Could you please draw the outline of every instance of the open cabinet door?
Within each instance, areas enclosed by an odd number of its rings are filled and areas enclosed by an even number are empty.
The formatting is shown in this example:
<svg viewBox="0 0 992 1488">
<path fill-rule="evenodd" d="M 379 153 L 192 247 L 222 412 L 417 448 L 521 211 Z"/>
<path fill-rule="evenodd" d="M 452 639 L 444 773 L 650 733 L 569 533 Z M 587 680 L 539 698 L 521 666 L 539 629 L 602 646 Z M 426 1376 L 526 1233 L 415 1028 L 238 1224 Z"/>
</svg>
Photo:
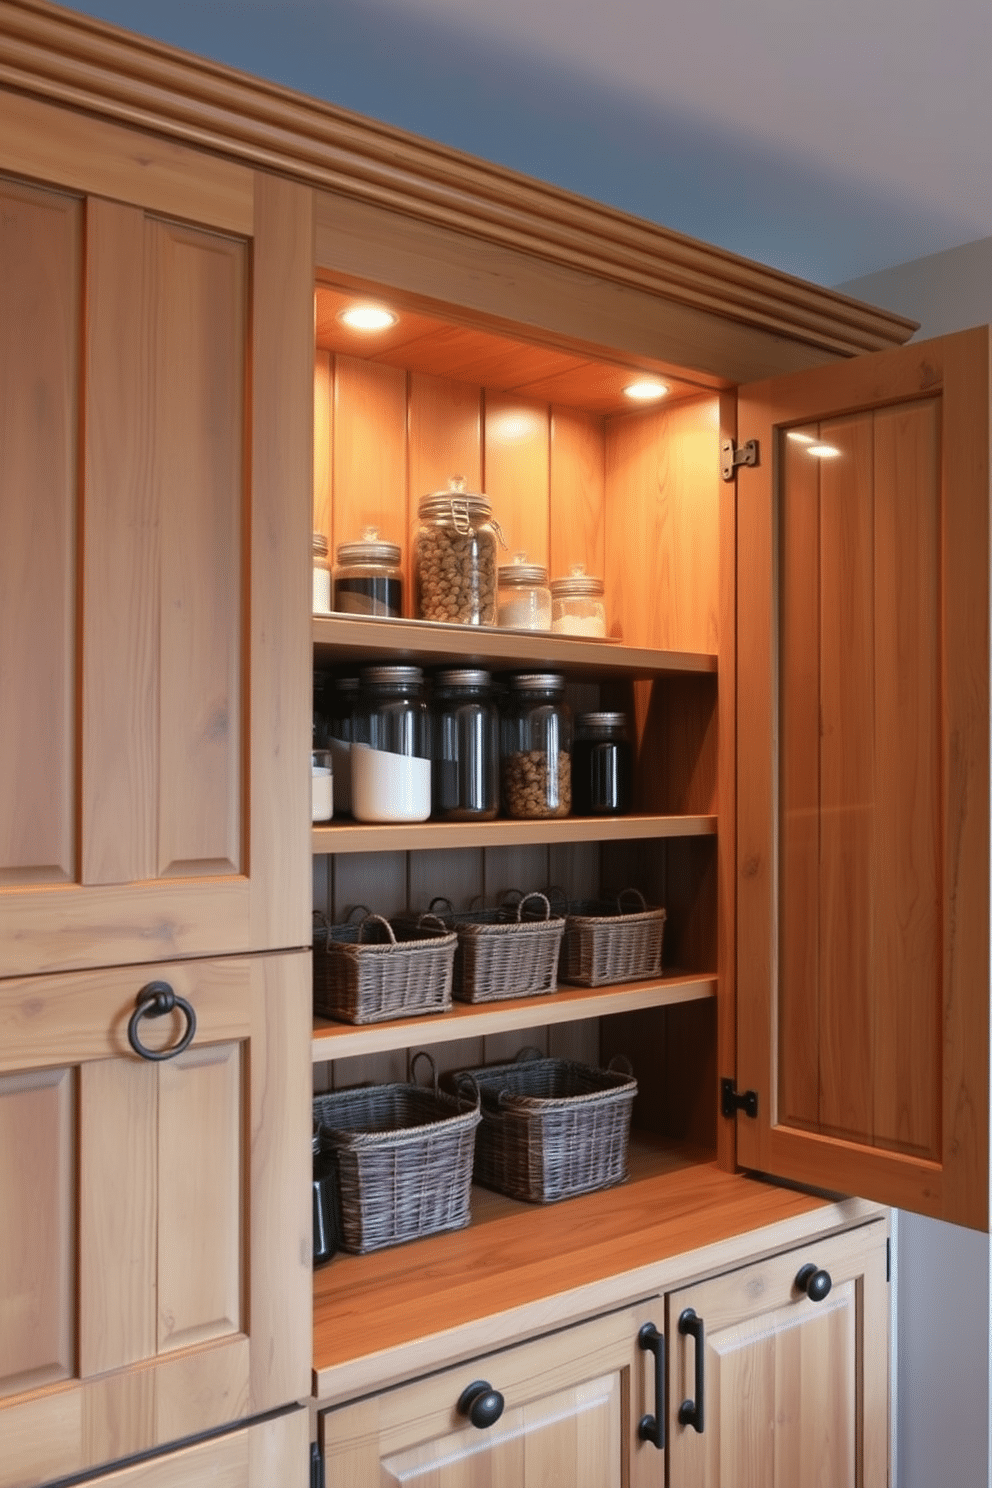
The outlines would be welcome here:
<svg viewBox="0 0 992 1488">
<path fill-rule="evenodd" d="M 757 1092 L 757 1117 L 737 1116 L 739 1162 L 747 1168 L 891 1204 L 984 1230 L 989 1218 L 989 334 L 985 328 L 740 389 L 739 437 L 759 440 L 761 464 L 738 475 L 738 1090 Z"/>
</svg>

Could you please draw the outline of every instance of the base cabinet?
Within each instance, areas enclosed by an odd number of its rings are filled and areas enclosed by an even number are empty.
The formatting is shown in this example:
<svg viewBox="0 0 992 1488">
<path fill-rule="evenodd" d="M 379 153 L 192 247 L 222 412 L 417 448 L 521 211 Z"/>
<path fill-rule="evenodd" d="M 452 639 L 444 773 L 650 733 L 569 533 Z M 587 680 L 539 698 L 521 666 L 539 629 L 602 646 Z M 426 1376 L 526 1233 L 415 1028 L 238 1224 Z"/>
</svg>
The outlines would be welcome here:
<svg viewBox="0 0 992 1488">
<path fill-rule="evenodd" d="M 573 1488 L 644 1488 L 663 1481 L 664 1453 L 638 1436 L 638 1423 L 654 1403 L 654 1357 L 638 1348 L 638 1333 L 645 1321 L 661 1322 L 661 1298 L 466 1363 L 402 1387 L 320 1415 L 319 1428 L 328 1488 L 365 1488 L 372 1483 L 438 1488 L 544 1488 L 560 1483 Z M 459 1401 L 482 1381 L 500 1396 L 503 1408 L 493 1424 L 476 1426 L 459 1408 Z M 482 1401 L 481 1420 L 500 1406 L 491 1394 Z"/>
<path fill-rule="evenodd" d="M 671 1488 L 795 1488 L 885 1488 L 888 1478 L 888 1307 L 886 1277 L 886 1223 L 881 1221 L 668 1294 L 665 1323 L 669 1345 L 668 1444 Z"/>
</svg>

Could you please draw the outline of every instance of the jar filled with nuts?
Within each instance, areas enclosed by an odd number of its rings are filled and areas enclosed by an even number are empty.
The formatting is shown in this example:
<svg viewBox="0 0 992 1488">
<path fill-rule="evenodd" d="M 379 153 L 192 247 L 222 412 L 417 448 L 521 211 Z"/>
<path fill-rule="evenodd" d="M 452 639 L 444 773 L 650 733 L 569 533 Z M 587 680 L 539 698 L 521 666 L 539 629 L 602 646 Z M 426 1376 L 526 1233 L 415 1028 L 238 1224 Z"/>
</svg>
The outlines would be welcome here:
<svg viewBox="0 0 992 1488">
<path fill-rule="evenodd" d="M 571 768 L 572 722 L 570 709 L 564 699 L 564 677 L 558 674 L 517 674 L 510 679 L 510 696 L 503 722 L 501 769 L 501 791 L 503 808 L 507 815 L 517 818 L 543 818 L 567 816 L 571 809 Z"/>
<path fill-rule="evenodd" d="M 495 625 L 497 600 L 496 573 L 497 544 L 502 535 L 492 517 L 491 505 L 485 495 L 465 491 L 463 478 L 456 476 L 450 479 L 448 490 L 423 496 L 418 511 L 420 522 L 415 541 L 418 619 L 474 625 Z"/>
</svg>

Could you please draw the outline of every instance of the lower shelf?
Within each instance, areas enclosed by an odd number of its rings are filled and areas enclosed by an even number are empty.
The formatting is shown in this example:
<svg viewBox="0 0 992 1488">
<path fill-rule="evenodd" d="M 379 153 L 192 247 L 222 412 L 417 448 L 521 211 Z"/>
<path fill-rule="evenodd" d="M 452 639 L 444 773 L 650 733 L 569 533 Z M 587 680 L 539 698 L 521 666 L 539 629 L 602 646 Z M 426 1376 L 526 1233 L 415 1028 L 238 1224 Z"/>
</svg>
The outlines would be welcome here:
<svg viewBox="0 0 992 1488">
<path fill-rule="evenodd" d="M 478 1188 L 473 1189 L 473 1221 L 469 1228 L 363 1256 L 339 1255 L 314 1275 L 314 1393 L 319 1401 L 346 1397 L 449 1362 L 453 1357 L 516 1340 L 525 1329 L 553 1327 L 577 1306 L 590 1311 L 624 1303 L 641 1287 L 655 1288 L 645 1269 L 781 1220 L 809 1214 L 823 1207 L 824 1200 L 721 1171 L 710 1155 L 634 1134 L 631 1145 L 629 1180 L 622 1186 L 548 1206 L 527 1205 Z"/>
</svg>

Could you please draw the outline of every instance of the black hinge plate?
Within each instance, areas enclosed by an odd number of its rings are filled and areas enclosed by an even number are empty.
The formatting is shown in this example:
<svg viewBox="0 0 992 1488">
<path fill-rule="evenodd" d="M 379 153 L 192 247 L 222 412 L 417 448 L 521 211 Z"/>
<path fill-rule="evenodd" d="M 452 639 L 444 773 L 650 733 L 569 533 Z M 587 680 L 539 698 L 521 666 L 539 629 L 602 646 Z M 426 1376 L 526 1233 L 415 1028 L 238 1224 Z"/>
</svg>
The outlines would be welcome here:
<svg viewBox="0 0 992 1488">
<path fill-rule="evenodd" d="M 721 474 L 724 481 L 733 480 L 737 466 L 757 466 L 760 462 L 759 442 L 753 439 L 736 448 L 732 440 L 721 441 Z"/>
<path fill-rule="evenodd" d="M 758 1114 L 758 1095 L 756 1091 L 751 1090 L 738 1094 L 733 1079 L 725 1078 L 721 1080 L 721 1110 L 724 1117 L 732 1119 L 741 1111 L 750 1118 L 756 1119 Z"/>
</svg>

